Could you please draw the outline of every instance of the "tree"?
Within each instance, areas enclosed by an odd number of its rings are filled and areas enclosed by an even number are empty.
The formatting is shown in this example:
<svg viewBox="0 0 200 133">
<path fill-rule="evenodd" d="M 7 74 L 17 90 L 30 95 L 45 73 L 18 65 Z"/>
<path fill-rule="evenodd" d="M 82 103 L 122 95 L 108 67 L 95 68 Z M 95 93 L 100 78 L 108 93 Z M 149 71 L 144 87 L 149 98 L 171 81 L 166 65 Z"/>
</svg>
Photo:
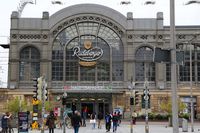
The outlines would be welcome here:
<svg viewBox="0 0 200 133">
<path fill-rule="evenodd" d="M 54 108 L 53 104 L 54 105 L 53 103 L 49 101 L 45 101 L 45 110 L 49 112 L 49 111 L 53 110 L 53 106 Z M 42 104 L 43 103 L 39 102 L 39 110 L 41 113 L 42 109 Z"/>
<path fill-rule="evenodd" d="M 9 101 L 7 107 L 8 111 L 15 115 L 17 115 L 18 112 L 23 111 L 29 111 L 27 110 L 31 108 L 28 106 L 27 107 L 27 103 L 26 100 L 21 100 L 17 97 L 15 98 L 14 99 Z"/>
<path fill-rule="evenodd" d="M 172 118 L 171 120 L 172 112 L 172 102 L 170 98 L 168 99 L 167 100 L 162 102 L 160 106 L 161 107 L 161 111 L 162 110 L 166 113 L 168 113 L 169 125 L 170 126 L 172 126 Z M 178 110 L 179 116 L 181 116 L 183 111 L 186 107 L 186 105 L 182 102 L 181 102 L 179 98 L 178 103 Z"/>
<path fill-rule="evenodd" d="M 172 102 L 170 98 L 167 100 L 162 102 L 160 106 L 161 110 L 165 112 L 166 114 L 167 112 L 170 117 L 172 114 Z M 185 103 L 184 103 L 179 100 L 178 103 L 178 111 L 180 115 L 186 107 Z"/>
</svg>

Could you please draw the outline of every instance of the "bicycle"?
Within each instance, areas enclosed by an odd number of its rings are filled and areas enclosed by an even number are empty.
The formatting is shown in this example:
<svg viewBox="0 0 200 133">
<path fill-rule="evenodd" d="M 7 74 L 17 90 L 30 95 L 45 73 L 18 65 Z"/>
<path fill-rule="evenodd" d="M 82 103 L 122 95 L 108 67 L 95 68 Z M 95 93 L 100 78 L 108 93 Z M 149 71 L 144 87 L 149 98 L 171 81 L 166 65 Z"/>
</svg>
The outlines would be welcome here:
<svg viewBox="0 0 200 133">
<path fill-rule="evenodd" d="M 8 128 L 8 133 L 14 133 L 14 129 L 11 127 L 12 128 Z"/>
<path fill-rule="evenodd" d="M 69 116 L 66 116 L 65 120 L 65 124 L 68 129 L 71 129 L 72 128 L 71 119 Z"/>
</svg>

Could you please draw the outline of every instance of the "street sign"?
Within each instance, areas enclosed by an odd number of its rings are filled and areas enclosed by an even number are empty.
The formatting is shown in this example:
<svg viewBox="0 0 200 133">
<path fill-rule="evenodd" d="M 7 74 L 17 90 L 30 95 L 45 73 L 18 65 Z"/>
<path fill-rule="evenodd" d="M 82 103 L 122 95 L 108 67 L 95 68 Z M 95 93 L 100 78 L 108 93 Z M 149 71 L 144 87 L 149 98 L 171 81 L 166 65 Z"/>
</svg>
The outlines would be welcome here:
<svg viewBox="0 0 200 133">
<path fill-rule="evenodd" d="M 33 117 L 32 119 L 33 121 L 37 121 L 38 119 L 38 117 Z"/>
<path fill-rule="evenodd" d="M 149 94 L 149 90 L 148 89 L 144 89 L 143 93 L 144 91 L 144 94 Z"/>
</svg>

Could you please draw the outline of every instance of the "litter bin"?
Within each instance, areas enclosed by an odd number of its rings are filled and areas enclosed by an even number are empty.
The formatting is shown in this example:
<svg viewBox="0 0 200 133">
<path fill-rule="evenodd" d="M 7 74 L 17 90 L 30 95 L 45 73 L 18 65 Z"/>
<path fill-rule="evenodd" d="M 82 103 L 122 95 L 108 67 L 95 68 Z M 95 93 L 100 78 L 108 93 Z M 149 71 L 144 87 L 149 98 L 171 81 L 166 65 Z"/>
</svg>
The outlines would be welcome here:
<svg viewBox="0 0 200 133">
<path fill-rule="evenodd" d="M 187 119 L 184 119 L 183 117 L 182 122 L 182 131 L 184 132 L 188 132 L 188 123 Z"/>
</svg>

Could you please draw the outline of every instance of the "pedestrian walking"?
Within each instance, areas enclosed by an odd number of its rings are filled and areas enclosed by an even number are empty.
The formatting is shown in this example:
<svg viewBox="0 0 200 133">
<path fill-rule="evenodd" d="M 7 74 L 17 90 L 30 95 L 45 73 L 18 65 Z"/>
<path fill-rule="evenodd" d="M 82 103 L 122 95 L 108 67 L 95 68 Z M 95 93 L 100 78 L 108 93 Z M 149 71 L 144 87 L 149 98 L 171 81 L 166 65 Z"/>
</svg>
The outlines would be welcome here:
<svg viewBox="0 0 200 133">
<path fill-rule="evenodd" d="M 83 126 L 86 127 L 86 122 L 88 109 L 86 105 L 83 110 Z"/>
<path fill-rule="evenodd" d="M 74 129 L 74 133 L 78 133 L 80 125 L 81 126 L 82 125 L 81 116 L 80 116 L 78 111 L 75 111 L 71 118 L 71 122 Z"/>
<path fill-rule="evenodd" d="M 47 125 L 49 129 L 49 133 L 54 133 L 55 123 L 56 118 L 53 111 L 50 111 L 50 113 L 48 117 L 47 118 L 46 125 Z"/>
<path fill-rule="evenodd" d="M 111 127 L 111 122 L 112 118 L 110 113 L 106 113 L 105 120 L 106 132 L 109 132 Z"/>
<path fill-rule="evenodd" d="M 136 123 L 137 113 L 134 111 L 132 114 L 132 124 L 135 125 Z"/>
<path fill-rule="evenodd" d="M 121 123 L 121 121 L 122 117 L 121 119 L 122 115 L 121 116 L 120 112 L 119 110 L 117 114 L 118 116 L 118 127 Z"/>
<path fill-rule="evenodd" d="M 103 118 L 103 114 L 100 112 L 99 112 L 97 117 L 98 121 L 98 129 L 101 129 L 101 125 Z"/>
<path fill-rule="evenodd" d="M 116 112 L 115 111 L 112 117 L 113 125 L 113 132 L 116 132 L 117 131 L 118 121 L 118 116 Z"/>
<path fill-rule="evenodd" d="M 95 112 L 91 114 L 90 118 L 90 122 L 92 125 L 92 129 L 95 129 L 96 123 L 96 113 Z"/>
</svg>

